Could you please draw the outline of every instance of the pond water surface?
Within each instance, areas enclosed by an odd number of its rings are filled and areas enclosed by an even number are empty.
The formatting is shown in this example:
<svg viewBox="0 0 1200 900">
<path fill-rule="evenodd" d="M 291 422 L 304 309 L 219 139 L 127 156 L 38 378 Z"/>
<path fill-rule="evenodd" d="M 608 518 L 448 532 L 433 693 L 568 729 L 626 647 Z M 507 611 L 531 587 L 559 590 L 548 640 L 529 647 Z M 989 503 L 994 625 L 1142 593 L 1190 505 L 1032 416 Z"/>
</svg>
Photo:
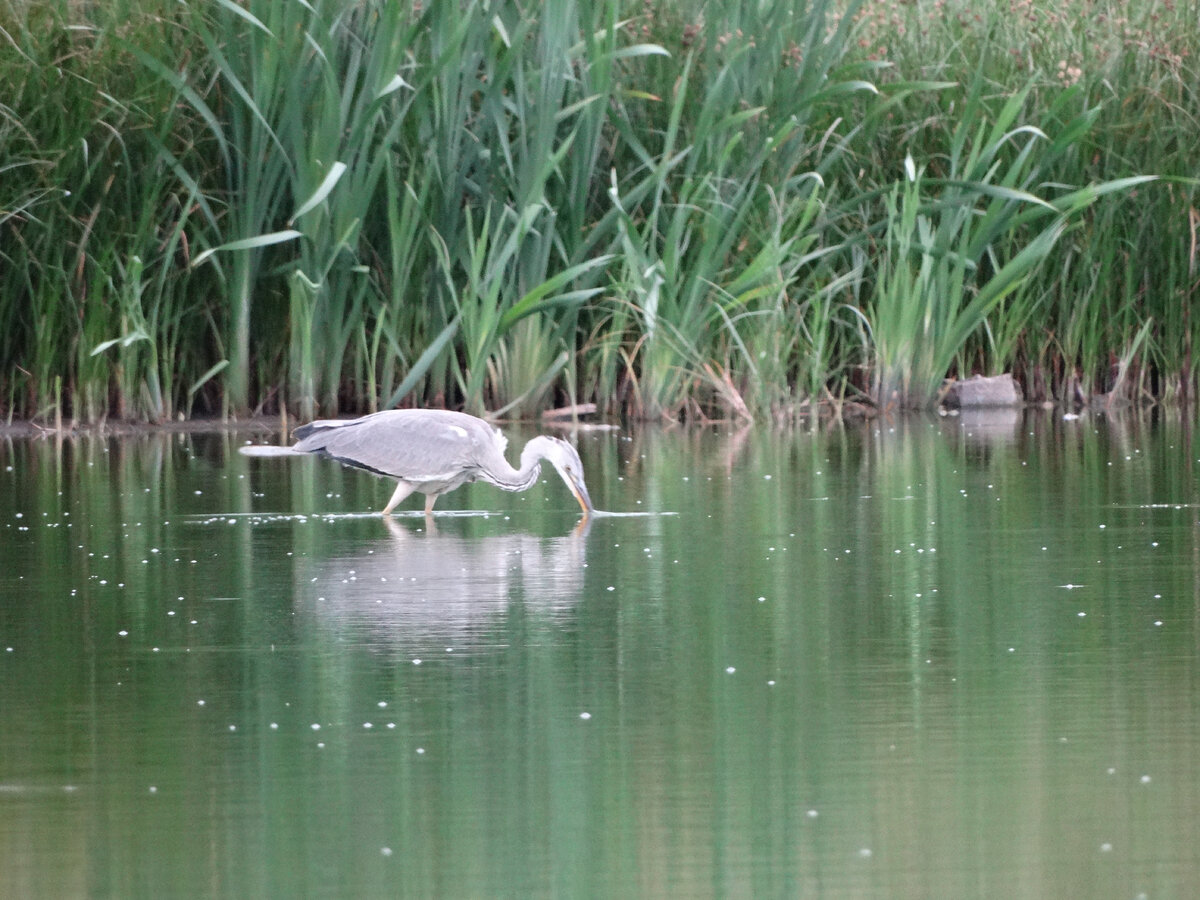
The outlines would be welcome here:
<svg viewBox="0 0 1200 900">
<path fill-rule="evenodd" d="M 440 499 L 433 529 L 412 507 L 385 523 L 376 513 L 392 493 L 388 482 L 317 459 L 249 460 L 235 451 L 246 435 L 207 434 L 8 440 L 0 453 L 0 897 L 1197 897 L 1200 885 L 1200 450 L 1183 424 L 1037 413 L 989 423 L 928 419 L 782 432 L 765 428 L 579 433 L 577 440 L 597 506 L 640 516 L 598 517 L 581 529 L 574 502 L 552 471 L 525 495 L 474 484 Z"/>
</svg>

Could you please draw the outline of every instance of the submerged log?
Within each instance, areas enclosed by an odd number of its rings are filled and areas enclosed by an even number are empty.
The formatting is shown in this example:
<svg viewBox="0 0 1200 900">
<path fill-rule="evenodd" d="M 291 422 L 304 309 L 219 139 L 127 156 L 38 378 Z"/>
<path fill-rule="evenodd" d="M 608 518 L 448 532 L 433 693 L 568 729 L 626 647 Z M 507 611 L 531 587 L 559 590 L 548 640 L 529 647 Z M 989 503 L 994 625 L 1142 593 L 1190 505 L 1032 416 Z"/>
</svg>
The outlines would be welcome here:
<svg viewBox="0 0 1200 900">
<path fill-rule="evenodd" d="M 944 405 L 951 408 L 962 408 L 1009 407 L 1022 405 L 1023 399 L 1020 389 L 1011 374 L 1006 373 L 1001 375 L 989 377 L 975 376 L 969 379 L 951 383 L 947 389 L 943 401 Z"/>
</svg>

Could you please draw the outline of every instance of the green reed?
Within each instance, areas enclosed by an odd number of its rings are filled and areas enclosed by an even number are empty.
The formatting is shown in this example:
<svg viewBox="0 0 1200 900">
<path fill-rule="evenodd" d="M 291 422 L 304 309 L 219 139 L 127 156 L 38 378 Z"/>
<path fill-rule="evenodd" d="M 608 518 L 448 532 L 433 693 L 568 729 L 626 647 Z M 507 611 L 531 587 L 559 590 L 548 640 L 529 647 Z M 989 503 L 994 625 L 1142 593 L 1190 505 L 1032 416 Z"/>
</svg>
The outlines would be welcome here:
<svg viewBox="0 0 1200 900">
<path fill-rule="evenodd" d="M 585 0 L 543 5 L 503 0 L 393 2 L 128 0 L 107 5 L 0 0 L 0 89 L 0 395 L 7 417 L 152 419 L 285 408 L 305 418 L 418 402 L 528 415 L 548 405 L 595 400 L 608 414 L 785 418 L 832 400 L 928 405 L 945 377 L 1012 370 L 1036 400 L 1181 398 L 1195 394 L 1196 181 L 1189 150 L 1200 109 L 1193 67 L 1200 45 L 1182 10 L 1086 4 L 831 4 Z"/>
<path fill-rule="evenodd" d="M 1195 255 L 1193 229 L 1197 171 L 1187 149 L 1200 108 L 1195 66 L 1200 43 L 1187 10 L 1171 4 L 1057 3 L 974 4 L 921 2 L 899 6 L 873 2 L 864 6 L 857 31 L 866 52 L 901 77 L 962 78 L 983 60 L 990 93 L 997 99 L 1029 91 L 1020 121 L 1038 126 L 1057 143 L 1049 159 L 1040 160 L 1040 184 L 1083 186 L 1144 174 L 1161 176 L 1156 184 L 1133 185 L 1081 212 L 1068 232 L 1016 293 L 990 313 L 986 330 L 973 335 L 965 361 L 976 370 L 1014 370 L 1030 397 L 1073 402 L 1111 393 L 1120 366 L 1109 364 L 1126 353 L 1144 327 L 1151 323 L 1131 365 L 1157 397 L 1179 398 L 1195 391 L 1196 365 L 1191 351 L 1197 332 L 1193 316 Z M 903 144 L 920 160 L 944 146 L 961 108 L 953 91 L 914 99 L 894 134 L 906 135 Z M 1125 377 L 1120 400 L 1134 399 Z M 902 28 L 902 40 L 882 40 Z M 877 157 L 896 152 L 877 145 Z"/>
<path fill-rule="evenodd" d="M 134 55 L 148 45 L 167 52 L 177 47 L 169 3 L 121 2 L 96 6 L 82 22 L 78 3 L 29 4 L 14 2 L 0 3 L 0 20 L 6 51 L 0 73 L 4 105 L 1 113 L 0 250 L 5 299 L 0 314 L 5 326 L 3 393 L 12 399 L 9 415 L 98 419 L 112 413 L 133 418 L 164 419 L 178 411 L 174 379 L 186 376 L 191 361 L 185 343 L 206 340 L 209 314 L 196 302 L 197 285 L 185 274 L 186 224 L 194 213 L 197 195 L 169 172 L 169 160 L 192 141 L 191 124 L 172 114 L 172 90 L 146 74 Z"/>
</svg>

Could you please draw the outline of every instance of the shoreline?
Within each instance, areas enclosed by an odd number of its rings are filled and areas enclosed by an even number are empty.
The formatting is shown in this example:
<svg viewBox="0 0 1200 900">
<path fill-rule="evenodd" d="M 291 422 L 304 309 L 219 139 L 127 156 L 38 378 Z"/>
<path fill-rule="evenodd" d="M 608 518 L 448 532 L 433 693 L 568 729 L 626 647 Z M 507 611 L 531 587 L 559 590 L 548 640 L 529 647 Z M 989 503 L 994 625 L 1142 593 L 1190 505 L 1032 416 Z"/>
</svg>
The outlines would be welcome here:
<svg viewBox="0 0 1200 900">
<path fill-rule="evenodd" d="M 1196 402 L 1177 398 L 1173 401 L 1094 403 L 1078 405 L 1038 401 L 1006 405 L 939 406 L 928 410 L 897 408 L 882 409 L 860 404 L 819 412 L 815 417 L 816 421 L 861 424 L 881 419 L 887 421 L 911 418 L 1004 418 L 1035 413 L 1056 413 L 1061 420 L 1070 421 L 1093 415 L 1109 417 L 1174 412 L 1181 418 L 1196 415 Z M 304 423 L 297 418 L 258 415 L 242 419 L 206 417 L 158 422 L 107 419 L 92 423 L 65 421 L 61 428 L 28 420 L 0 422 L 0 438 L 58 438 L 82 436 L 133 436 L 149 434 L 183 434 L 242 433 L 253 435 L 278 434 L 286 442 L 294 428 Z M 635 424 L 682 428 L 733 425 L 740 428 L 795 426 L 815 419 L 807 410 L 797 410 L 758 419 L 705 417 L 693 420 L 637 420 Z M 499 427 L 521 424 L 534 425 L 544 431 L 619 431 L 628 429 L 627 421 L 570 419 L 556 414 L 557 410 L 548 410 L 535 418 L 486 420 Z M 353 413 L 333 418 L 357 418 Z"/>
<path fill-rule="evenodd" d="M 94 423 L 64 422 L 61 428 L 43 425 L 29 420 L 7 422 L 0 425 L 0 437 L 71 437 L 83 435 L 96 436 L 122 436 L 157 433 L 170 433 L 185 434 L 222 432 L 275 433 L 279 431 L 280 419 L 259 416 L 246 419 L 197 418 L 156 423 L 109 419 Z"/>
</svg>

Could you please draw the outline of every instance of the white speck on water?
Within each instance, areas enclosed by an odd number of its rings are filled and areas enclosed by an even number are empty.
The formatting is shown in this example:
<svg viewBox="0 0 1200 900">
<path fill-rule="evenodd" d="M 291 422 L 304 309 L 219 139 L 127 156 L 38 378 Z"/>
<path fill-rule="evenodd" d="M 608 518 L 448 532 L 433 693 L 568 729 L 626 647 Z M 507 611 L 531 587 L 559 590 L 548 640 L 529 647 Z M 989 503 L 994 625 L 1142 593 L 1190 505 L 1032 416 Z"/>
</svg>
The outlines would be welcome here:
<svg viewBox="0 0 1200 900">
<path fill-rule="evenodd" d="M 373 728 L 373 724 L 370 722 L 364 722 L 363 724 L 363 728 L 368 730 Z"/>
<path fill-rule="evenodd" d="M 736 668 L 732 666 L 728 666 L 724 671 L 728 674 L 732 674 L 736 672 Z"/>
<path fill-rule="evenodd" d="M 858 852 L 859 857 L 865 859 L 869 858 L 873 855 L 871 848 L 863 847 Z"/>
<path fill-rule="evenodd" d="M 759 596 L 757 599 L 759 603 L 765 602 L 766 599 L 765 596 Z"/>
<path fill-rule="evenodd" d="M 1104 853 L 1111 852 L 1113 848 L 1112 844 L 1108 842 L 1105 842 L 1100 845 L 1100 851 Z"/>
<path fill-rule="evenodd" d="M 615 586 L 611 585 L 610 585 L 608 586 L 607 586 L 606 590 L 610 592 L 615 591 Z"/>
<path fill-rule="evenodd" d="M 271 722 L 269 726 L 270 730 L 278 730 L 278 723 L 274 722 Z"/>
<path fill-rule="evenodd" d="M 1147 775 L 1142 775 L 1139 781 L 1143 784 L 1148 784 L 1152 781 L 1151 776 Z"/>
<path fill-rule="evenodd" d="M 580 713 L 579 718 L 582 720 L 590 720 L 591 716 L 592 715 L 588 712 L 585 711 Z"/>
<path fill-rule="evenodd" d="M 311 727 L 311 730 L 315 731 L 319 731 L 321 727 L 319 723 L 312 723 L 310 727 Z"/>
<path fill-rule="evenodd" d="M 767 681 L 767 685 L 770 686 L 775 686 L 776 682 L 776 681 L 772 679 Z"/>
<path fill-rule="evenodd" d="M 417 666 L 421 665 L 422 661 L 420 658 L 414 658 L 412 661 L 413 665 Z"/>
<path fill-rule="evenodd" d="M 1015 647 L 1009 647 L 1008 650 L 1009 653 L 1011 653 L 1015 652 Z"/>
<path fill-rule="evenodd" d="M 421 747 L 417 747 L 415 751 L 417 755 L 424 755 L 425 751 L 425 748 Z"/>
<path fill-rule="evenodd" d="M 237 726 L 233 724 L 232 724 L 228 726 L 228 730 L 231 732 L 236 732 L 237 728 Z"/>
<path fill-rule="evenodd" d="M 819 814 L 818 810 L 814 809 L 810 809 L 806 811 L 807 818 L 818 818 Z"/>
<path fill-rule="evenodd" d="M 1164 624 L 1162 620 L 1155 620 L 1154 624 L 1156 627 L 1160 627 Z"/>
<path fill-rule="evenodd" d="M 377 703 L 377 707 L 383 709 L 381 708 L 386 708 L 388 705 L 387 701 L 380 701 Z"/>
<path fill-rule="evenodd" d="M 205 706 L 206 705 L 206 701 L 202 699 L 201 699 L 197 701 L 197 705 L 201 707 Z"/>
<path fill-rule="evenodd" d="M 1087 613 L 1084 611 L 1079 611 L 1077 614 L 1078 617 L 1086 617 Z"/>
<path fill-rule="evenodd" d="M 392 856 L 393 852 L 391 848 L 386 846 L 381 848 L 381 856 L 388 857 Z"/>
<path fill-rule="evenodd" d="M 124 637 L 128 635 L 128 631 L 123 629 L 118 632 L 118 636 Z"/>
<path fill-rule="evenodd" d="M 385 726 L 389 729 L 393 729 L 394 730 L 396 726 L 394 722 L 390 722 Z"/>
</svg>

